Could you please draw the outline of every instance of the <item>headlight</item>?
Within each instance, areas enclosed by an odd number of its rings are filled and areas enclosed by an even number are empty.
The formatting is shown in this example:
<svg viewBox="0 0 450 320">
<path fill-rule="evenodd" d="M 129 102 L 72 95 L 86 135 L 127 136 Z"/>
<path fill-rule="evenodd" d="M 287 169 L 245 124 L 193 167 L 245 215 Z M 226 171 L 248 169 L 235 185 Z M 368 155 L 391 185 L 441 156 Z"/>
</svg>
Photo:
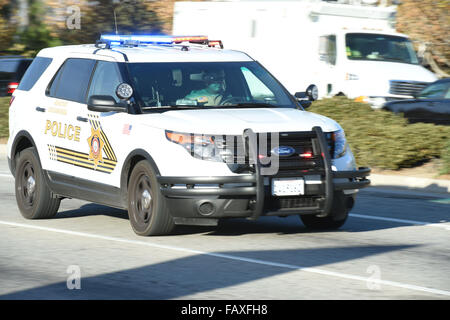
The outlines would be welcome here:
<svg viewBox="0 0 450 320">
<path fill-rule="evenodd" d="M 333 158 L 335 159 L 344 156 L 345 152 L 346 152 L 347 144 L 345 134 L 343 129 L 336 131 L 331 134 L 332 141 L 334 142 L 334 153 Z"/>
<path fill-rule="evenodd" d="M 214 141 L 214 136 L 208 135 L 199 134 L 183 133 L 175 132 L 166 130 L 165 133 L 168 140 L 174 143 L 178 144 L 183 147 L 195 158 L 212 161 L 217 161 L 222 162 L 223 160 L 218 149 L 217 148 Z"/>
</svg>

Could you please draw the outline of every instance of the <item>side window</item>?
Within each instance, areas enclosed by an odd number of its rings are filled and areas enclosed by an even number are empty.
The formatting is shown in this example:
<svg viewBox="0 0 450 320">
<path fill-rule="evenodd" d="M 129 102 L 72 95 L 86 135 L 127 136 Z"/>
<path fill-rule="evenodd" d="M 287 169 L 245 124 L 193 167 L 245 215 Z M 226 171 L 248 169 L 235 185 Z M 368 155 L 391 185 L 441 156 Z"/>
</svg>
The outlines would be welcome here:
<svg viewBox="0 0 450 320">
<path fill-rule="evenodd" d="M 72 58 L 67 60 L 59 70 L 52 83 L 49 89 L 48 94 L 52 97 L 73 101 L 81 103 L 86 103 L 86 95 L 89 82 L 95 62 L 95 60 Z"/>
<path fill-rule="evenodd" d="M 320 60 L 326 62 L 330 64 L 335 65 L 336 61 L 336 36 L 334 35 L 328 35 L 326 36 L 321 36 L 319 41 L 319 50 Z"/>
<path fill-rule="evenodd" d="M 103 61 L 99 61 L 96 66 L 94 74 L 90 85 L 88 97 L 94 95 L 106 95 L 111 96 L 116 99 L 117 103 L 119 99 L 116 94 L 116 89 L 118 85 L 122 82 L 117 63 Z"/>
<path fill-rule="evenodd" d="M 25 91 L 29 91 L 39 79 L 40 77 L 50 64 L 53 60 L 51 58 L 41 57 L 36 57 L 26 71 L 21 80 L 17 89 Z"/>
</svg>

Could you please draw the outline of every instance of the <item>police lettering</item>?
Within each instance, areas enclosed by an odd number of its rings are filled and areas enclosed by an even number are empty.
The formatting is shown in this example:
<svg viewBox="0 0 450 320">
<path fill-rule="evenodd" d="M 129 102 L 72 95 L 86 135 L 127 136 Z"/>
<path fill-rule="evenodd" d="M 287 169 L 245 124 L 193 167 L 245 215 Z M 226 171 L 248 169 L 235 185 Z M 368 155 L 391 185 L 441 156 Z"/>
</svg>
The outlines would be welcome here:
<svg viewBox="0 0 450 320">
<path fill-rule="evenodd" d="M 74 126 L 70 124 L 61 124 L 61 122 L 46 120 L 45 132 L 43 133 L 47 134 L 48 133 L 55 137 L 64 138 L 69 140 L 80 141 L 80 132 L 81 128 L 78 126 Z"/>
</svg>

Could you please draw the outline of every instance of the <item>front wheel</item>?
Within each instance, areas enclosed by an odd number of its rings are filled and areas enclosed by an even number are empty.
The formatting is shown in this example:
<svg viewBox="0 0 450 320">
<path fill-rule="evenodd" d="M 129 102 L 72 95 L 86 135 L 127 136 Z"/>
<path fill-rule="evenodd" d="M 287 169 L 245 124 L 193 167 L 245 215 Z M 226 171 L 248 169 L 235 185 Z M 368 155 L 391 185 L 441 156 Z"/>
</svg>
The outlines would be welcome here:
<svg viewBox="0 0 450 320">
<path fill-rule="evenodd" d="M 169 234 L 174 229 L 174 222 L 166 206 L 165 201 L 159 189 L 159 185 L 157 181 L 155 171 L 148 161 L 143 160 L 137 163 L 131 174 L 128 187 L 128 213 L 130 222 L 133 229 L 136 234 L 144 236 Z"/>
<path fill-rule="evenodd" d="M 27 219 L 45 219 L 52 218 L 58 211 L 60 204 L 60 198 L 54 198 L 44 179 L 38 156 L 35 148 L 29 148 L 22 151 L 18 156 L 15 177 L 15 188 L 16 200 L 20 211 L 23 217 Z"/>
<path fill-rule="evenodd" d="M 348 217 L 349 210 L 346 196 L 341 192 L 335 192 L 333 199 L 333 203 L 330 216 L 324 217 L 318 217 L 314 215 L 301 215 L 300 217 L 303 223 L 308 229 L 315 230 L 334 230 L 338 229 L 344 225 Z"/>
</svg>

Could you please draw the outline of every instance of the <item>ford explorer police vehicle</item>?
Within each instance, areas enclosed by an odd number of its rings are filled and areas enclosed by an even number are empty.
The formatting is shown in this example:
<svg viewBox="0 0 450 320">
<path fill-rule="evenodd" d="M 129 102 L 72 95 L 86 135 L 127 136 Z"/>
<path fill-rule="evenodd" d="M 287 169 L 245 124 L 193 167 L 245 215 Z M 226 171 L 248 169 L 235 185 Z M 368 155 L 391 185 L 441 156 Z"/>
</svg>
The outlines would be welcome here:
<svg viewBox="0 0 450 320">
<path fill-rule="evenodd" d="M 62 199 L 76 198 L 127 210 L 132 228 L 139 235 L 168 235 L 176 224 L 215 225 L 223 218 L 243 218 L 256 219 L 261 216 L 278 216 L 299 215 L 306 227 L 332 229 L 343 225 L 353 204 L 357 190 L 368 185 L 369 168 L 357 168 L 343 130 L 335 121 L 303 110 L 301 98 L 309 97 L 312 101 L 318 92 L 314 86 L 293 96 L 264 68 L 245 53 L 223 49 L 221 41 L 210 41 L 207 37 L 141 36 L 108 35 L 91 45 L 66 46 L 43 49 L 34 60 L 11 99 L 10 114 L 10 137 L 8 143 L 8 161 L 15 180 L 16 200 L 21 213 L 27 219 L 51 218 L 56 214 Z"/>
</svg>

